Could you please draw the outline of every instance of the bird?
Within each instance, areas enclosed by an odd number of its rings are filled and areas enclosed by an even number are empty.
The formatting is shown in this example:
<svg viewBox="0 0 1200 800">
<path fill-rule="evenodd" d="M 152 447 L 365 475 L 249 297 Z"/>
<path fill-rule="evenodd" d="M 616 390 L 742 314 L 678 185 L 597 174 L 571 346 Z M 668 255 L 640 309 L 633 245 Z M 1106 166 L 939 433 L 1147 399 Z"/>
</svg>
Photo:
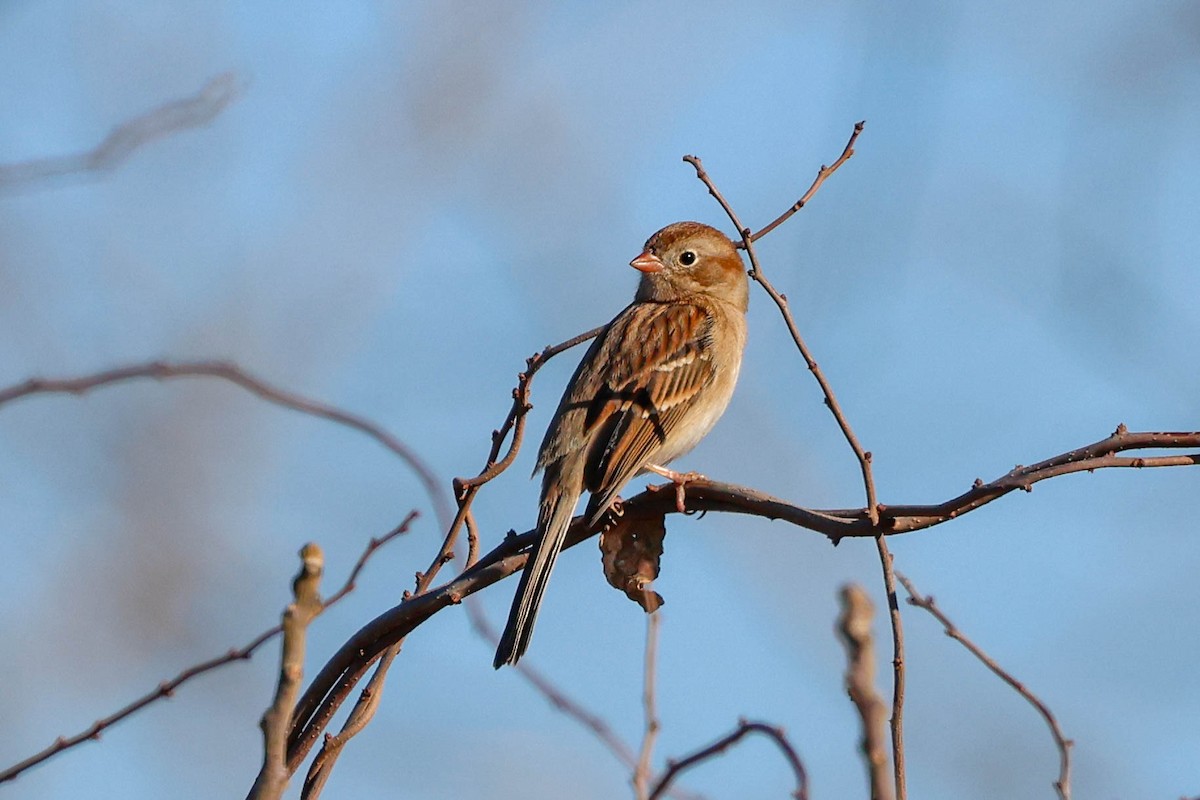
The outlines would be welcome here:
<svg viewBox="0 0 1200 800">
<path fill-rule="evenodd" d="M 668 463 L 689 451 L 710 431 L 729 405 L 739 373 L 745 344 L 749 285 L 746 270 L 733 242 L 720 231 L 703 223 L 686 221 L 670 224 L 652 235 L 630 265 L 641 273 L 635 299 L 599 333 L 570 379 L 540 447 L 534 474 L 543 473 L 535 541 L 520 580 L 492 666 L 515 665 L 527 649 L 547 583 L 584 490 L 590 494 L 584 517 L 591 528 L 599 523 L 630 479 L 643 472 L 654 472 L 679 482 L 685 477 L 665 468 Z"/>
</svg>

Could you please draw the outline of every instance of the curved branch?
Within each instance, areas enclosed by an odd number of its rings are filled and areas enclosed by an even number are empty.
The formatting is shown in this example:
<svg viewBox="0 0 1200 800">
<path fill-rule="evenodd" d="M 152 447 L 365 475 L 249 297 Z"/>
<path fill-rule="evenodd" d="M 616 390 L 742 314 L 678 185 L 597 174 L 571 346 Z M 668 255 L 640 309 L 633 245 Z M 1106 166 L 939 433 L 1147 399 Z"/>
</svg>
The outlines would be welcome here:
<svg viewBox="0 0 1200 800">
<path fill-rule="evenodd" d="M 415 473 L 429 497 L 441 527 L 448 527 L 451 516 L 448 497 L 432 470 L 418 454 L 396 437 L 372 421 L 344 410 L 271 385 L 234 363 L 208 360 L 189 362 L 153 361 L 130 365 L 78 377 L 57 379 L 33 378 L 12 386 L 0 388 L 0 406 L 31 395 L 60 393 L 80 395 L 98 388 L 138 379 L 153 379 L 159 381 L 182 378 L 214 378 L 233 384 L 268 402 L 356 430 L 370 437 L 402 459 Z"/>
<path fill-rule="evenodd" d="M 209 123 L 237 98 L 245 83 L 232 71 L 215 76 L 194 95 L 166 103 L 115 127 L 104 140 L 91 150 L 77 154 L 37 159 L 18 163 L 0 164 L 0 191 L 24 188 L 46 180 L 73 174 L 79 174 L 115 169 L 146 143 L 173 133 Z"/>
<path fill-rule="evenodd" d="M 691 511 L 714 511 L 746 514 L 785 522 L 826 535 L 835 544 L 845 537 L 872 537 L 905 533 L 935 526 L 961 516 L 1011 492 L 1066 473 L 1109 468 L 1133 468 L 1200 465 L 1200 453 L 1171 456 L 1122 457 L 1115 454 L 1130 450 L 1200 448 L 1200 432 L 1127 432 L 1122 425 L 1110 438 L 1050 458 L 1029 467 L 1018 467 L 989 484 L 978 482 L 968 492 L 939 504 L 880 506 L 880 522 L 873 526 L 865 509 L 812 510 L 749 488 L 705 479 L 686 484 L 686 507 Z M 289 768 L 295 770 L 360 677 L 383 652 L 436 613 L 520 570 L 526 562 L 526 551 L 536 540 L 536 530 L 510 535 L 470 569 L 440 587 L 408 599 L 364 626 L 337 651 L 308 687 L 297 706 L 289 746 Z M 651 487 L 623 503 L 625 517 L 642 518 L 677 513 L 676 486 Z M 574 519 L 563 548 L 570 548 L 594 535 L 582 516 Z"/>
<path fill-rule="evenodd" d="M 648 800 L 656 800 L 664 794 L 674 779 L 682 772 L 698 764 L 717 756 L 749 734 L 755 732 L 764 734 L 776 744 L 793 770 L 796 786 L 791 795 L 798 800 L 807 800 L 808 794 L 807 777 L 806 772 L 797 752 L 787 739 L 782 729 L 759 722 L 740 720 L 735 730 L 713 743 L 677 761 L 672 761 L 649 796 Z"/>
</svg>

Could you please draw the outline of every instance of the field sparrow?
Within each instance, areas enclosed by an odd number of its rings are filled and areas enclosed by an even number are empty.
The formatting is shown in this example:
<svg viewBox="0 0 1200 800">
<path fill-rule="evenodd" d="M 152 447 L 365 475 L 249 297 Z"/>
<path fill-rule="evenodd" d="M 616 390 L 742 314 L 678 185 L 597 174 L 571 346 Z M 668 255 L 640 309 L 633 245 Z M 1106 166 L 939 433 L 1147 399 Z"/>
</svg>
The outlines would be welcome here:
<svg viewBox="0 0 1200 800">
<path fill-rule="evenodd" d="M 692 449 L 712 428 L 729 403 L 737 379 L 746 338 L 747 276 L 734 244 L 718 230 L 696 222 L 678 222 L 655 233 L 630 265 L 643 273 L 635 298 L 600 334 L 584 356 L 565 391 L 539 451 L 537 469 L 544 469 L 537 529 L 539 537 L 526 564 L 493 665 L 515 664 L 527 649 L 541 599 L 583 490 L 591 493 L 585 516 L 590 527 L 598 523 L 628 481 L 644 470 L 670 474 L 662 467 Z"/>
</svg>

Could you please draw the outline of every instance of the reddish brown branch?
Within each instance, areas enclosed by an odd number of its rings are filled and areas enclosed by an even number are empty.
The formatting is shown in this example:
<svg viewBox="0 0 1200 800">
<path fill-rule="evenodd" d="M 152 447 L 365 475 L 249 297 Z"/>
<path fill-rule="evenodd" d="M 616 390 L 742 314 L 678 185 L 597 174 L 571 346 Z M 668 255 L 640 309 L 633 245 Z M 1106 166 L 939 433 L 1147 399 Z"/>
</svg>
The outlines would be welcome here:
<svg viewBox="0 0 1200 800">
<path fill-rule="evenodd" d="M 963 633 L 953 623 L 936 605 L 933 596 L 921 596 L 908 578 L 902 575 L 897 576 L 909 595 L 907 602 L 911 605 L 922 608 L 936 618 L 943 626 L 945 634 L 959 642 L 991 671 L 1005 682 L 1035 708 L 1047 724 L 1058 751 L 1060 764 L 1058 778 L 1053 784 L 1061 800 L 1070 800 L 1071 795 L 1070 778 L 1070 752 L 1073 742 L 1065 737 L 1056 718 L 1049 708 L 1021 682 L 1004 669 Z"/>
<path fill-rule="evenodd" d="M 0 783 L 13 779 L 26 770 L 86 741 L 98 739 L 103 731 L 157 700 L 171 697 L 179 687 L 193 678 L 233 662 L 249 660 L 256 650 L 282 632 L 282 625 L 277 625 L 256 637 L 243 647 L 230 650 L 225 654 L 191 666 L 169 680 L 161 682 L 155 689 L 108 716 L 96 721 L 84 731 L 69 737 L 60 737 L 48 747 L 24 760 L 0 771 Z M 354 590 L 359 575 L 369 559 L 376 551 L 391 540 L 408 531 L 410 525 L 419 515 L 413 510 L 397 527 L 382 537 L 371 540 L 341 588 L 325 602 L 324 608 L 328 609 Z"/>
<path fill-rule="evenodd" d="M 0 190 L 21 189 L 63 176 L 114 169 L 127 159 L 133 152 L 149 142 L 180 131 L 205 125 L 218 115 L 239 96 L 242 87 L 236 73 L 228 72 L 214 77 L 194 95 L 167 103 L 118 126 L 96 147 L 83 153 L 0 165 Z"/>
<path fill-rule="evenodd" d="M 802 762 L 781 728 L 754 721 L 739 720 L 737 728 L 727 735 L 679 760 L 669 762 L 668 767 L 649 795 L 648 800 L 656 800 L 665 793 L 674 779 L 684 771 L 719 755 L 750 733 L 760 733 L 772 740 L 786 759 L 793 772 L 795 779 L 795 788 L 790 795 L 797 800 L 806 800 L 808 796 L 807 775 Z"/>
<path fill-rule="evenodd" d="M 1200 465 L 1200 455 L 1124 458 L 1114 454 L 1124 450 L 1158 448 L 1200 448 L 1200 432 L 1132 433 L 1121 429 L 1108 438 L 1028 467 L 1018 467 L 993 483 L 979 483 L 963 495 L 936 505 L 895 505 L 882 507 L 879 527 L 871 524 L 864 509 L 809 510 L 750 488 L 708 480 L 689 482 L 686 488 L 688 511 L 724 511 L 781 520 L 825 535 L 835 542 L 850 536 L 892 535 L 928 528 L 974 510 L 1010 492 L 1069 471 L 1090 471 L 1101 468 L 1182 465 Z M 312 682 L 299 702 L 290 743 L 289 762 L 292 768 L 303 758 L 355 683 L 382 652 L 440 610 L 454 604 L 521 569 L 536 535 L 534 530 L 509 536 L 473 567 L 441 587 L 409 599 L 364 626 L 333 656 Z M 674 492 L 645 491 L 623 502 L 624 514 L 636 519 L 678 513 Z M 565 547 L 571 547 L 595 534 L 578 517 L 570 529 Z"/>
<path fill-rule="evenodd" d="M 388 649 L 380 660 L 371 679 L 362 692 L 338 734 L 325 734 L 321 749 L 308 770 L 301 794 L 302 800 L 316 800 L 320 795 L 345 745 L 372 721 L 381 702 L 383 686 L 388 670 L 400 650 L 400 643 Z"/>
</svg>

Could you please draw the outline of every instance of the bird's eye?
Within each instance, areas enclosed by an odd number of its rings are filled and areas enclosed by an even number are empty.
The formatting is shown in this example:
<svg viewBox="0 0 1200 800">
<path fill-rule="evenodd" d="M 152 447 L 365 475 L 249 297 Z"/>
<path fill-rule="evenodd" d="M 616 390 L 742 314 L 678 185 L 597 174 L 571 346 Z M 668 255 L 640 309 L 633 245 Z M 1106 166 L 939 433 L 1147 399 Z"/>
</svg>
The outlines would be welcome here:
<svg viewBox="0 0 1200 800">
<path fill-rule="evenodd" d="M 693 251 L 687 250 L 680 254 L 679 259 L 679 263 L 684 266 L 689 266 L 696 262 L 697 256 Z"/>
</svg>

